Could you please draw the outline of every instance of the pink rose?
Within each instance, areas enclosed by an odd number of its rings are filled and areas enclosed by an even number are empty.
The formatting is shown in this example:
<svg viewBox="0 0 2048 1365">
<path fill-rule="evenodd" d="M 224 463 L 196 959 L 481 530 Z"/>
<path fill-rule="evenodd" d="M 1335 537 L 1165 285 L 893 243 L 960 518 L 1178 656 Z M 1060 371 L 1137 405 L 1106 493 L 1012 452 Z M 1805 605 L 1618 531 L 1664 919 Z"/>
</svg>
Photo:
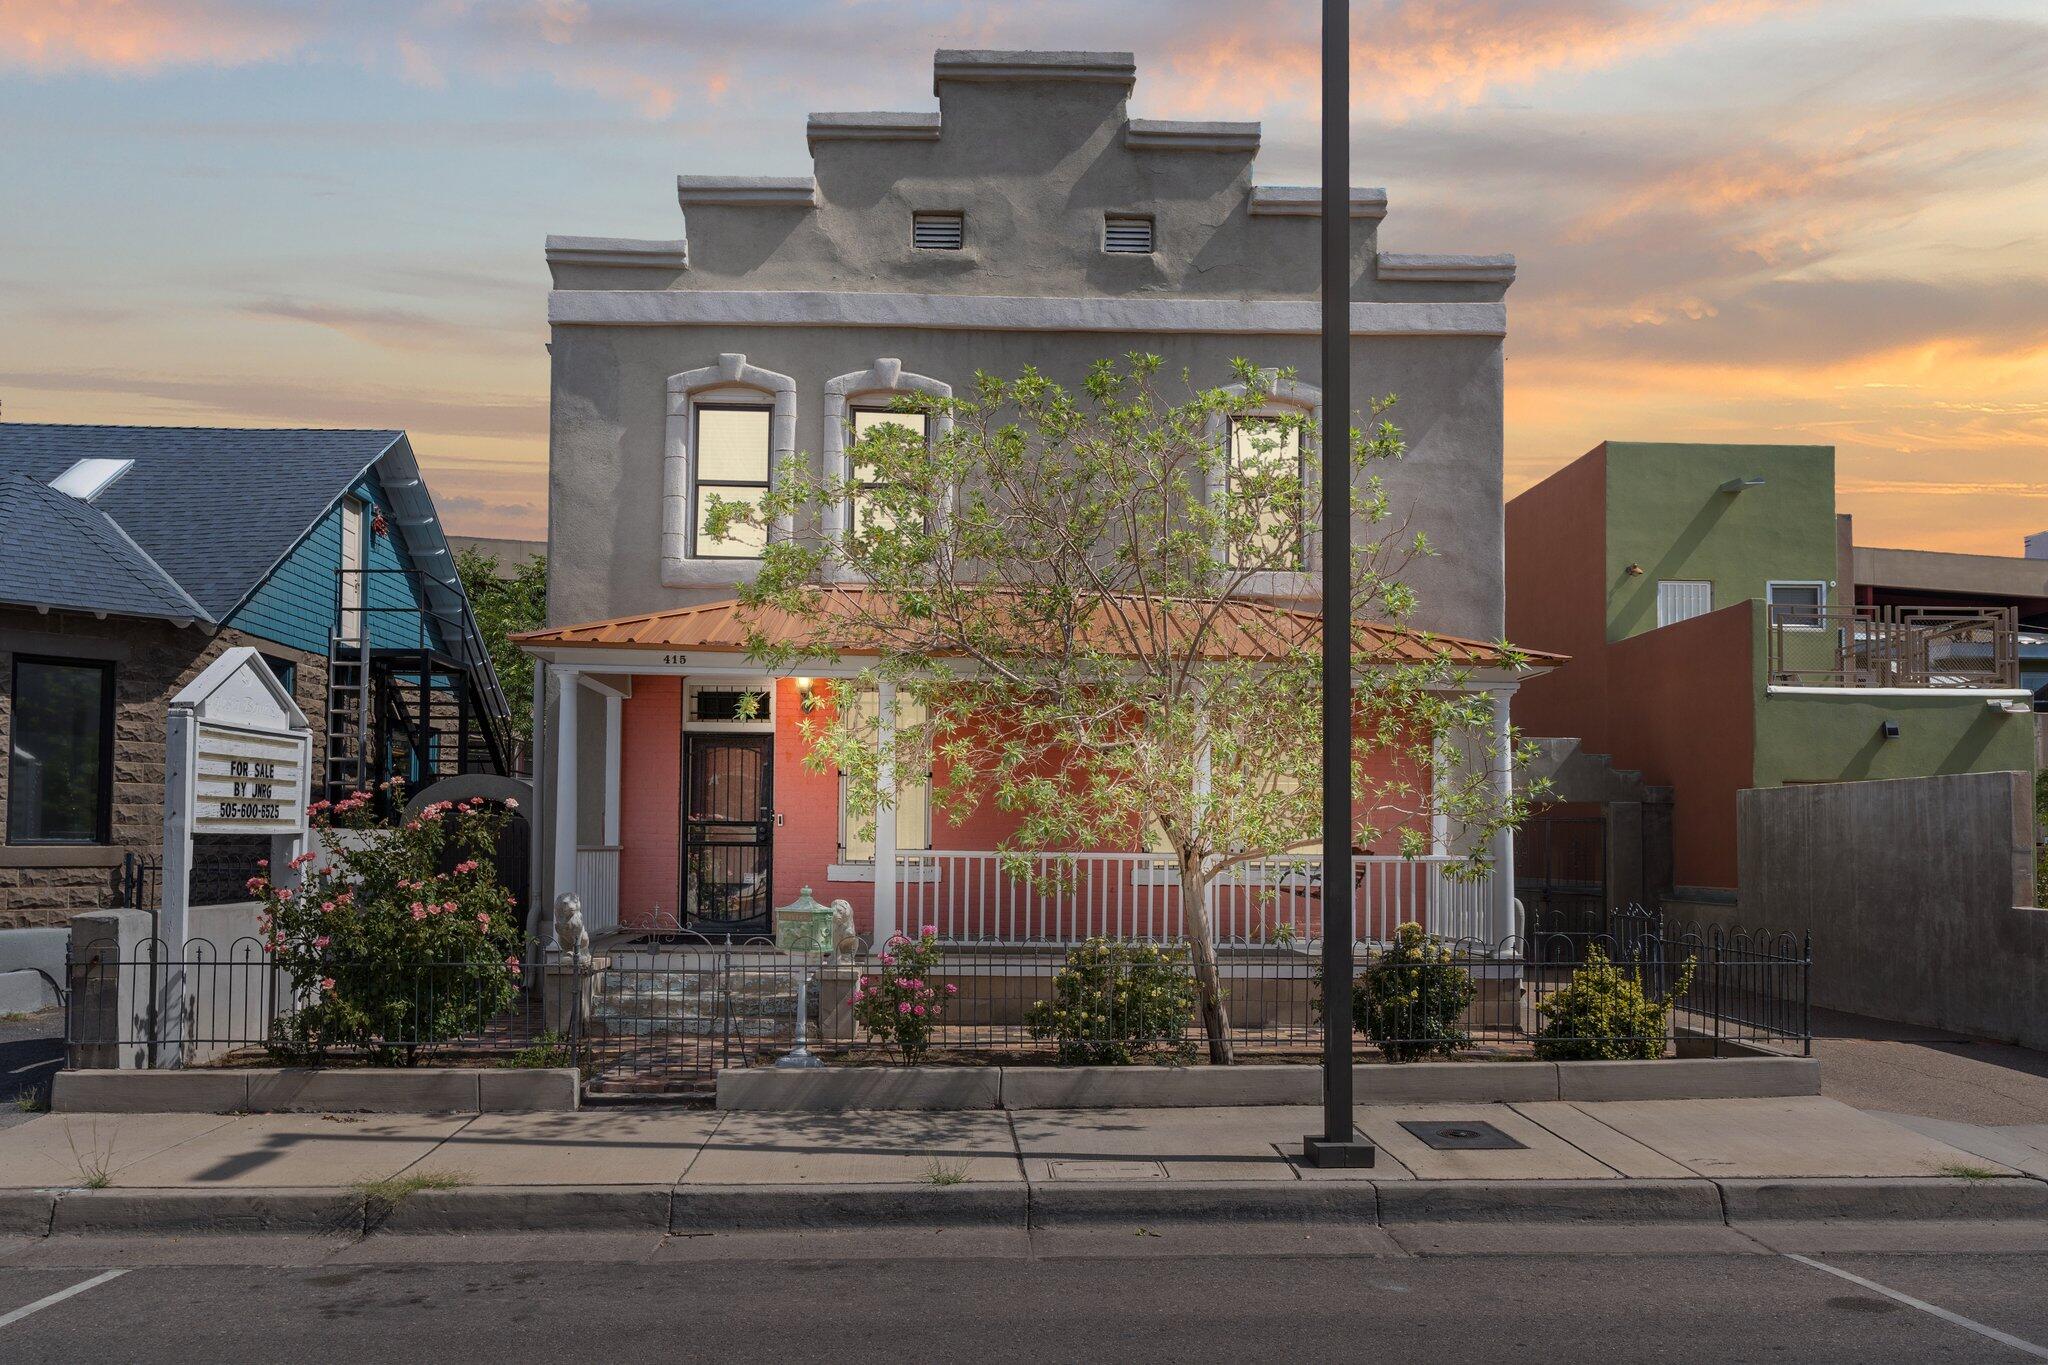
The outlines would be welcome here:
<svg viewBox="0 0 2048 1365">
<path fill-rule="evenodd" d="M 909 1014 L 911 1011 L 910 1003 L 904 1002 L 898 1005 L 899 1014 Z"/>
<path fill-rule="evenodd" d="M 917 1005 L 911 1008 L 914 1016 L 923 1017 L 926 1013 L 926 1007 L 922 1005 Z"/>
<path fill-rule="evenodd" d="M 423 905 L 415 903 L 411 910 L 411 918 L 416 921 L 422 921 L 427 918 L 427 913 Z"/>
<path fill-rule="evenodd" d="M 953 995 L 957 995 L 958 989 L 957 985 L 948 982 L 945 987 L 945 991 L 949 996 Z"/>
<path fill-rule="evenodd" d="M 330 945 L 331 939 L 329 936 L 321 935 L 314 940 L 314 946 L 319 949 L 325 949 Z"/>
<path fill-rule="evenodd" d="M 503 803 L 507 809 L 517 809 L 519 804 L 515 798 L 508 798 Z"/>
<path fill-rule="evenodd" d="M 478 912 L 476 919 L 480 927 L 487 930 L 490 925 L 490 917 L 488 913 L 482 912 Z"/>
<path fill-rule="evenodd" d="M 333 990 L 336 985 L 335 979 L 331 977 L 323 977 L 320 981 L 320 985 L 323 990 Z"/>
</svg>

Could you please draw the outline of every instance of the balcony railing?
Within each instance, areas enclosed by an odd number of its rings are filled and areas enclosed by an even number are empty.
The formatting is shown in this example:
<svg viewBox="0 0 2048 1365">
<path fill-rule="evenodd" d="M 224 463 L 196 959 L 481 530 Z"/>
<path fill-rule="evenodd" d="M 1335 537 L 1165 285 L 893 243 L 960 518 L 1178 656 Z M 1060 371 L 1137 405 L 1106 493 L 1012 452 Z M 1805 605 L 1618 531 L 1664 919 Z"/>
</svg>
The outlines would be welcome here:
<svg viewBox="0 0 2048 1365">
<path fill-rule="evenodd" d="M 2018 633 L 2015 612 L 2009 608 L 1919 608 L 1782 605 L 1768 607 L 1768 669 L 1771 683 L 1801 686 L 1863 688 L 1958 689 L 2015 688 L 2019 686 Z"/>
<path fill-rule="evenodd" d="M 1174 861 L 1157 854 L 1109 852 L 1043 853 L 1015 857 L 987 851 L 929 851 L 898 854 L 897 923 L 912 932 L 928 924 L 947 943 L 1064 944 L 1092 936 L 1175 942 L 1187 936 Z M 1491 942 L 1515 932 L 1514 926 L 1500 922 L 1492 873 L 1473 876 L 1464 860 L 1452 857 L 1355 856 L 1352 860 L 1355 939 L 1365 942 L 1386 941 L 1401 923 L 1414 922 L 1444 938 Z M 1322 859 L 1313 855 L 1283 855 L 1234 865 L 1209 887 L 1209 920 L 1217 941 L 1249 944 L 1302 943 L 1322 937 Z"/>
</svg>

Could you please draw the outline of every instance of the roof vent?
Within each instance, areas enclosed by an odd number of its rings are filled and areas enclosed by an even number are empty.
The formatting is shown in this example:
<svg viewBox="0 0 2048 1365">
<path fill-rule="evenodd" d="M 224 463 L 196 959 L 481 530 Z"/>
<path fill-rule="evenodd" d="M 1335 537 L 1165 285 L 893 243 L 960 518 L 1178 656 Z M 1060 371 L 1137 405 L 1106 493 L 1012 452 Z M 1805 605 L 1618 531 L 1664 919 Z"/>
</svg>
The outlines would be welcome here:
<svg viewBox="0 0 2048 1365">
<path fill-rule="evenodd" d="M 132 467 L 135 460 L 122 458 L 88 458 L 78 461 L 51 482 L 50 487 L 79 500 L 90 502 Z"/>
<path fill-rule="evenodd" d="M 1111 215 L 1105 217 L 1103 249 L 1107 252 L 1121 254 L 1151 254 L 1154 250 L 1154 220 L 1148 216 L 1125 215 Z"/>
<path fill-rule="evenodd" d="M 961 250 L 964 244 L 964 214 L 960 212 L 920 212 L 913 214 L 913 247 L 924 250 Z"/>
</svg>

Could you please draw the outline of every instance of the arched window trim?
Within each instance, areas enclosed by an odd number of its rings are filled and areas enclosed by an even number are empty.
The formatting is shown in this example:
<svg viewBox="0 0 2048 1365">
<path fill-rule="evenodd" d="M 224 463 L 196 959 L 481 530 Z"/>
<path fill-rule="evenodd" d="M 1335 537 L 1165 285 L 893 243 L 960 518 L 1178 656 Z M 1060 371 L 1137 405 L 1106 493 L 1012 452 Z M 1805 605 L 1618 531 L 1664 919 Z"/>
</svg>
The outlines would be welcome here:
<svg viewBox="0 0 2048 1365">
<path fill-rule="evenodd" d="M 1259 371 L 1268 399 L 1242 416 L 1306 414 L 1318 433 L 1323 433 L 1323 396 L 1320 387 L 1281 375 L 1277 370 L 1269 368 Z M 1285 599 L 1305 599 L 1316 595 L 1316 573 L 1309 567 L 1318 564 L 1321 538 L 1319 528 L 1308 525 L 1303 532 L 1304 569 L 1297 571 L 1275 571 L 1250 575 L 1246 587 L 1255 596 Z M 1221 445 L 1229 441 L 1228 418 L 1219 416 L 1210 418 L 1207 435 Z M 1224 393 L 1240 398 L 1252 391 L 1247 384 L 1235 383 L 1222 387 Z"/>
<path fill-rule="evenodd" d="M 848 455 L 848 438 L 851 414 L 859 399 L 884 399 L 899 393 L 919 393 L 938 398 L 950 398 L 954 392 L 950 384 L 927 376 L 903 371 L 900 358 L 880 357 L 867 370 L 840 375 L 825 384 L 822 454 L 826 478 L 843 483 L 853 475 Z M 840 499 L 825 511 L 823 530 L 829 540 L 835 541 L 852 526 L 852 500 Z M 953 428 L 952 416 L 942 413 L 931 416 L 927 439 L 936 442 L 944 439 Z M 840 576 L 851 577 L 841 566 Z"/>
<path fill-rule="evenodd" d="M 695 503 L 693 443 L 698 403 L 760 401 L 770 412 L 769 476 L 772 484 L 777 468 L 795 453 L 796 383 L 793 377 L 748 364 L 743 353 L 721 353 L 716 364 L 671 375 L 667 381 L 667 414 L 664 459 L 663 518 L 661 579 L 667 587 L 730 585 L 749 580 L 758 572 L 758 561 L 726 558 L 691 557 L 691 520 Z M 790 530 L 786 519 L 779 521 L 771 534 L 787 537 Z"/>
</svg>

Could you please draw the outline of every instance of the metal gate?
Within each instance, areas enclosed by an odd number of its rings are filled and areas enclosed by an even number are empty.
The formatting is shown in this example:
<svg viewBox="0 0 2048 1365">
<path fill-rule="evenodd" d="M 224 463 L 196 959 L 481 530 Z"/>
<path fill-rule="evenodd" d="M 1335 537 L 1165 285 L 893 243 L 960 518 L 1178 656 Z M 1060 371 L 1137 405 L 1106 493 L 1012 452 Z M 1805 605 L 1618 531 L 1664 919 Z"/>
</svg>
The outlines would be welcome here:
<svg viewBox="0 0 2048 1365">
<path fill-rule="evenodd" d="M 764 734 L 711 734 L 686 735 L 680 902 L 684 930 L 709 940 L 740 939 L 768 934 L 770 928 L 773 808 L 773 736 Z"/>
<path fill-rule="evenodd" d="M 1606 902 L 1608 860 L 1607 825 L 1604 817 L 1547 815 L 1530 818 L 1517 832 L 1515 842 L 1515 887 L 1525 911 L 1526 934 L 1532 939 L 1547 933 L 1596 934 L 1605 932 L 1609 907 Z"/>
</svg>

